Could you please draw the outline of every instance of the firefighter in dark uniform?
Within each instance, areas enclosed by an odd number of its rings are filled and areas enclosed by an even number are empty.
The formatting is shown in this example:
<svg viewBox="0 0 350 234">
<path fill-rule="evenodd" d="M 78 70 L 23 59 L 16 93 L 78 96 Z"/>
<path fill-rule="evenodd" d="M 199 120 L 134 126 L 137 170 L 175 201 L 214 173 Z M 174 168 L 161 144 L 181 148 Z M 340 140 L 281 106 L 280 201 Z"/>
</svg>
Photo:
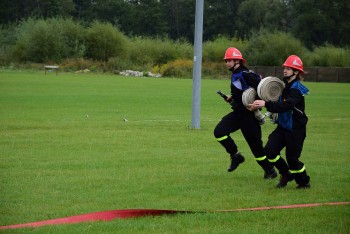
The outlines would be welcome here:
<svg viewBox="0 0 350 234">
<path fill-rule="evenodd" d="M 224 59 L 227 67 L 232 72 L 231 83 L 231 95 L 228 95 L 226 101 L 230 103 L 233 111 L 223 117 L 221 121 L 217 125 L 214 130 L 214 135 L 218 142 L 225 148 L 227 153 L 230 155 L 231 163 L 227 172 L 231 172 L 246 160 L 238 150 L 237 146 L 231 137 L 230 134 L 240 129 L 253 154 L 257 162 L 264 169 L 264 178 L 271 179 L 277 177 L 277 174 L 272 164 L 268 160 L 265 155 L 262 140 L 262 135 L 260 123 L 255 117 L 254 112 L 257 108 L 249 110 L 242 104 L 242 95 L 244 91 L 250 87 L 257 88 L 259 81 L 256 77 L 257 75 L 248 70 L 243 64 L 246 61 L 238 49 L 231 47 L 226 50 Z"/>
<path fill-rule="evenodd" d="M 295 55 L 291 55 L 286 60 L 284 64 L 284 77 L 285 87 L 279 101 L 275 102 L 259 100 L 254 101 L 251 106 L 258 108 L 265 106 L 267 110 L 273 113 L 278 113 L 278 126 L 270 135 L 267 143 L 265 147 L 265 152 L 270 162 L 278 169 L 281 176 L 279 183 L 277 184 L 277 188 L 282 188 L 286 186 L 288 182 L 295 180 L 298 185 L 297 188 L 310 188 L 310 178 L 307 173 L 304 164 L 299 160 L 302 150 L 304 141 L 306 137 L 306 127 L 308 120 L 308 118 L 305 113 L 305 104 L 304 95 L 308 94 L 308 89 L 300 82 L 302 79 L 301 74 L 304 74 L 303 64 L 300 58 Z M 287 163 L 280 155 L 280 151 L 285 147 L 286 151 L 286 157 Z"/>
</svg>

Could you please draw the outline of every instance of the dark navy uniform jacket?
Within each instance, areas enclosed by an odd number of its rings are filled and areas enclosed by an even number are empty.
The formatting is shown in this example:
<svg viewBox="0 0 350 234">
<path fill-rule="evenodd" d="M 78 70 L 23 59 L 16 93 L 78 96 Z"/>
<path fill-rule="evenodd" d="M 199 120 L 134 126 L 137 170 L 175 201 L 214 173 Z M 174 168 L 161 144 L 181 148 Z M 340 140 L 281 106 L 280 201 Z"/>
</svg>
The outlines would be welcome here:
<svg viewBox="0 0 350 234">
<path fill-rule="evenodd" d="M 280 98 L 278 102 L 273 102 L 269 101 L 265 103 L 265 106 L 269 112 L 278 113 L 278 119 L 277 119 L 279 126 L 284 128 L 290 130 L 305 128 L 308 121 L 308 117 L 306 116 L 305 109 L 305 102 L 304 95 L 308 94 L 308 90 L 299 80 L 295 79 L 291 83 L 285 82 L 285 87 Z"/>
<path fill-rule="evenodd" d="M 238 69 L 233 72 L 231 79 L 231 93 L 234 105 L 233 103 L 232 107 L 235 111 L 236 110 L 248 111 L 244 105 L 243 104 L 242 99 L 242 95 L 244 91 L 250 87 L 254 88 L 256 91 L 260 80 L 256 79 L 258 75 L 256 74 L 244 67 L 240 66 Z"/>
</svg>

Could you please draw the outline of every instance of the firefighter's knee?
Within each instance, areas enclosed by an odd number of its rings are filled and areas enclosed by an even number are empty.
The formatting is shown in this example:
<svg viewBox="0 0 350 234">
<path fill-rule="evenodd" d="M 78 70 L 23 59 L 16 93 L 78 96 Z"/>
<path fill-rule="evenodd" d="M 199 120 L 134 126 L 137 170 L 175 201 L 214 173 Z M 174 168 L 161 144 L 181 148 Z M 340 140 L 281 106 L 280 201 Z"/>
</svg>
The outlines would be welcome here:
<svg viewBox="0 0 350 234">
<path fill-rule="evenodd" d="M 216 139 L 221 138 L 227 135 L 226 132 L 221 129 L 222 128 L 216 127 L 214 130 L 214 135 Z"/>
<path fill-rule="evenodd" d="M 275 159 L 279 156 L 279 152 L 271 148 L 272 147 L 265 146 L 264 150 L 266 157 L 270 160 L 268 161 L 273 160 L 277 160 L 279 159 Z"/>
</svg>

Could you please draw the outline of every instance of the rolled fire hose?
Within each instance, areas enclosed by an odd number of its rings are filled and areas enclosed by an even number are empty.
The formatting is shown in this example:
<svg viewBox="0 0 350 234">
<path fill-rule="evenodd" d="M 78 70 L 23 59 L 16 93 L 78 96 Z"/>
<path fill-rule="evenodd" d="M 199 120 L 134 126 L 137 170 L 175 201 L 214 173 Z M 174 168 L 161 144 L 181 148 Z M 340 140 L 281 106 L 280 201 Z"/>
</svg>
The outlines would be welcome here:
<svg viewBox="0 0 350 234">
<path fill-rule="evenodd" d="M 257 93 L 260 98 L 265 101 L 268 101 L 277 102 L 282 93 L 283 90 L 285 86 L 284 82 L 282 81 L 278 78 L 269 76 L 270 77 L 263 78 L 260 82 L 257 88 Z"/>
<path fill-rule="evenodd" d="M 263 78 L 259 84 L 257 88 L 257 93 L 259 97 L 263 100 L 268 101 L 277 102 L 282 93 L 283 90 L 285 86 L 284 82 L 282 81 L 278 78 L 269 76 L 270 77 Z M 277 119 L 277 113 L 266 112 L 268 113 L 264 114 L 269 117 L 272 123 L 276 123 Z"/>
<path fill-rule="evenodd" d="M 244 105 L 245 106 L 247 107 L 250 106 L 248 105 L 253 103 L 256 97 L 257 93 L 254 88 L 249 88 L 245 90 L 242 95 L 242 101 Z M 255 118 L 258 120 L 261 125 L 265 123 L 265 115 L 262 114 L 258 108 L 256 111 L 254 111 Z"/>
</svg>

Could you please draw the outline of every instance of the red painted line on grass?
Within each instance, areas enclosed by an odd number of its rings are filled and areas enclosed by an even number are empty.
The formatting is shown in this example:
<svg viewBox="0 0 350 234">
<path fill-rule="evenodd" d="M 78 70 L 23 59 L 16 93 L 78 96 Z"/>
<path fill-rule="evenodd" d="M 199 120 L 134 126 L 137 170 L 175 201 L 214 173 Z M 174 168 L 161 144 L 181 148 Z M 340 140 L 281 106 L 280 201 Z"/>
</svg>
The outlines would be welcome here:
<svg viewBox="0 0 350 234">
<path fill-rule="evenodd" d="M 287 209 L 300 208 L 321 206 L 328 205 L 326 206 L 343 205 L 350 205 L 350 202 L 329 202 L 327 203 L 322 203 L 300 204 L 280 206 L 261 207 L 253 208 L 247 208 L 228 210 L 221 210 L 208 212 L 202 211 L 186 211 L 168 210 L 146 209 L 138 209 L 116 210 L 90 213 L 62 218 L 48 220 L 28 223 L 12 225 L 4 226 L 0 226 L 0 229 L 12 229 L 28 227 L 38 227 L 46 225 L 70 224 L 83 222 L 102 221 L 109 221 L 114 219 L 133 218 L 145 216 L 152 216 L 167 215 L 181 213 L 200 213 L 223 212 L 253 211 L 258 211 L 274 209 Z"/>
<path fill-rule="evenodd" d="M 67 217 L 65 218 L 61 218 L 29 223 L 20 224 L 5 226 L 0 226 L 0 229 L 18 228 L 29 227 L 38 227 L 46 225 L 71 224 L 83 222 L 100 221 L 109 221 L 114 219 L 123 218 L 132 218 L 146 216 L 153 216 L 164 215 L 168 214 L 183 213 L 187 211 L 164 210 L 144 209 L 128 209 L 126 210 L 117 210 L 97 212 Z"/>
<path fill-rule="evenodd" d="M 263 210 L 280 209 L 290 209 L 299 208 L 312 207 L 328 205 L 328 206 L 335 205 L 350 205 L 350 202 L 330 202 L 326 203 L 319 203 L 301 204 L 290 205 L 278 206 L 261 207 L 253 208 L 246 208 L 230 210 L 221 210 L 221 212 L 229 212 L 246 211 L 259 211 Z"/>
</svg>

